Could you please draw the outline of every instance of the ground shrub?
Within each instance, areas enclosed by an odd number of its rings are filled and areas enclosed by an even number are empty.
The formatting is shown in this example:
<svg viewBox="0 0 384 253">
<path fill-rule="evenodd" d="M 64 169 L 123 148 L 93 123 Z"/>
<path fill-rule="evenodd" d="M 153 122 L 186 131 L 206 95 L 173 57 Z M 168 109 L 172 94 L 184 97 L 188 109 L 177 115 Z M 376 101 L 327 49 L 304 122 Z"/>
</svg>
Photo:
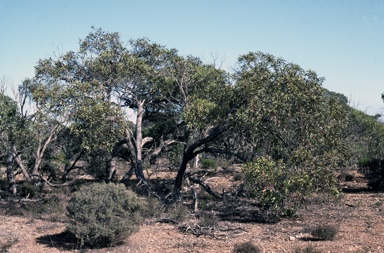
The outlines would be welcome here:
<svg viewBox="0 0 384 253">
<path fill-rule="evenodd" d="M 186 220 L 187 217 L 189 212 L 187 207 L 182 204 L 178 203 L 176 204 L 169 205 L 166 209 L 166 212 L 169 217 L 170 218 L 178 222 L 182 222 Z"/>
<path fill-rule="evenodd" d="M 287 163 L 282 160 L 275 160 L 269 156 L 258 157 L 254 162 L 246 164 L 243 168 L 245 176 L 244 182 L 246 191 L 248 191 L 251 197 L 258 201 L 262 211 L 273 217 L 286 216 L 292 217 L 298 209 L 305 205 L 309 197 L 314 194 L 324 195 L 335 198 L 341 194 L 337 187 L 337 179 L 332 171 L 325 169 L 316 169 L 315 164 L 308 164 L 308 167 L 301 165 L 296 165 L 291 163 Z M 297 155 L 302 155 L 299 151 Z"/>
<path fill-rule="evenodd" d="M 235 253 L 260 253 L 261 251 L 260 249 L 251 242 L 243 242 L 245 243 L 241 243 L 235 244 L 234 248 L 232 252 Z"/>
<path fill-rule="evenodd" d="M 294 253 L 322 253 L 320 252 L 322 251 L 318 250 L 312 246 L 308 246 L 304 248 L 299 248 L 295 249 Z"/>
<path fill-rule="evenodd" d="M 136 231 L 141 218 L 139 213 L 143 206 L 142 201 L 138 199 L 136 194 L 126 189 L 124 185 L 120 184 L 115 184 L 96 183 L 79 188 L 81 189 L 74 193 L 67 206 L 68 215 L 71 221 L 66 229 L 77 238 L 80 247 L 86 247 L 97 248 L 116 245 Z"/>
<path fill-rule="evenodd" d="M 338 231 L 338 229 L 336 226 L 330 225 L 321 225 L 316 227 L 310 231 L 310 234 L 314 237 L 321 240 L 334 240 L 335 237 Z"/>
<path fill-rule="evenodd" d="M 27 181 L 23 183 L 21 187 L 20 192 L 19 191 L 20 196 L 25 197 L 31 198 L 36 197 L 40 190 L 40 187 L 35 183 L 37 182 L 31 181 Z"/>
<path fill-rule="evenodd" d="M 207 169 L 216 169 L 218 165 L 217 166 L 217 161 L 213 159 L 209 158 L 205 158 L 201 159 L 202 168 Z"/>
<path fill-rule="evenodd" d="M 217 216 L 214 213 L 210 212 L 203 212 L 202 214 L 201 212 L 200 218 L 199 225 L 203 227 L 214 227 L 218 225 L 219 220 Z"/>
</svg>

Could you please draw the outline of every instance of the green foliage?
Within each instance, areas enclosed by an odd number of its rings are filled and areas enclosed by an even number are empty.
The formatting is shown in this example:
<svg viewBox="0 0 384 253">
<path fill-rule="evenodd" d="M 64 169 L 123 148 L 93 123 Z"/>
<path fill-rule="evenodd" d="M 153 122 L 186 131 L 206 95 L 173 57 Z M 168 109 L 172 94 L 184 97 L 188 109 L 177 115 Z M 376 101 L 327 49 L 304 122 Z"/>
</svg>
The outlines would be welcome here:
<svg viewBox="0 0 384 253">
<path fill-rule="evenodd" d="M 240 173 L 242 172 L 238 173 L 235 173 L 233 177 L 234 181 L 242 181 L 246 178 L 245 177 L 244 173 Z"/>
<path fill-rule="evenodd" d="M 94 247 L 101 247 L 115 245 L 136 231 L 141 218 L 139 213 L 142 208 L 142 203 L 133 192 L 126 190 L 122 184 L 113 184 L 95 183 L 81 188 L 77 193 L 76 191 L 67 206 L 68 215 L 71 221 L 67 228 L 69 232 L 73 233 L 79 241 L 81 246 Z"/>
<path fill-rule="evenodd" d="M 295 64 L 288 63 L 271 55 L 259 52 L 251 53 L 239 57 L 239 68 L 236 74 L 236 91 L 239 104 L 243 104 L 239 109 L 236 115 L 235 129 L 240 128 L 243 132 L 238 138 L 242 144 L 239 150 L 243 150 L 249 161 L 254 161 L 245 166 L 244 171 L 246 175 L 245 182 L 247 188 L 260 203 L 262 208 L 276 215 L 286 215 L 294 213 L 305 201 L 308 196 L 313 193 L 322 193 L 338 196 L 337 181 L 333 172 L 334 168 L 343 165 L 349 156 L 348 148 L 342 136 L 348 120 L 347 113 L 344 109 L 342 102 L 329 94 L 321 87 L 323 80 L 312 71 L 305 71 Z"/>
<path fill-rule="evenodd" d="M 166 155 L 174 166 L 180 166 L 175 182 L 175 192 L 180 191 L 187 164 L 198 154 L 206 153 L 235 154 L 239 160 L 249 162 L 260 156 L 270 156 L 272 160 L 281 162 L 286 174 L 271 176 L 276 178 L 286 175 L 285 185 L 306 186 L 305 190 L 314 189 L 318 192 L 319 185 L 325 184 L 326 189 L 332 188 L 330 170 L 344 162 L 348 152 L 341 136 L 347 123 L 347 114 L 344 109 L 345 97 L 327 91 L 321 87 L 323 80 L 312 71 L 306 71 L 296 65 L 262 52 L 250 53 L 239 57 L 238 68 L 233 75 L 217 68 L 212 64 L 205 64 L 198 58 L 191 56 L 183 57 L 174 49 L 170 49 L 145 39 L 130 40 L 127 48 L 117 32 L 106 32 L 100 29 L 93 29 L 86 38 L 80 41 L 78 52 L 68 52 L 57 57 L 40 60 L 35 68 L 35 76 L 24 81 L 20 89 L 37 106 L 36 121 L 29 129 L 33 129 L 33 146 L 58 146 L 50 149 L 50 157 L 39 154 L 39 159 L 51 159 L 62 152 L 66 152 L 64 164 L 68 168 L 72 160 L 88 161 L 87 172 L 101 179 L 112 157 L 126 159 L 135 167 L 138 178 L 144 177 L 141 164 L 154 163 L 156 158 Z M 298 194 L 300 202 L 303 194 L 289 191 L 293 186 L 277 186 L 279 194 L 272 194 L 273 204 L 266 204 L 276 207 L 275 203 L 288 203 L 288 194 Z M 73 146 L 63 151 L 64 142 L 51 143 L 62 131 L 69 132 Z M 128 108 L 136 112 L 136 127 L 130 126 Z M 23 156 L 29 158 L 29 164 L 40 165 L 31 159 L 36 152 L 36 147 Z M 217 162 L 202 160 L 203 167 L 217 167 Z M 122 155 L 116 145 L 126 145 L 126 154 Z"/>
<path fill-rule="evenodd" d="M 384 159 L 377 159 L 363 158 L 361 159 L 360 159 L 358 164 L 361 171 L 367 176 L 368 180 L 368 186 L 375 190 L 384 189 Z"/>
<path fill-rule="evenodd" d="M 16 103 L 12 99 L 5 95 L 1 93 L 0 94 L 0 128 L 3 132 L 6 129 L 10 130 L 14 125 L 16 121 L 15 122 L 18 113 L 17 111 L 17 107 Z"/>
<path fill-rule="evenodd" d="M 186 220 L 188 214 L 188 210 L 187 207 L 180 203 L 178 203 L 168 206 L 167 210 L 166 211 L 170 217 L 170 218 L 179 222 L 182 222 Z"/>
<path fill-rule="evenodd" d="M 36 196 L 39 192 L 40 191 L 40 187 L 35 183 L 37 182 L 31 181 L 27 181 L 23 183 L 20 191 L 20 195 L 24 197 L 27 197 L 32 198 Z"/>
<path fill-rule="evenodd" d="M 201 159 L 202 168 L 207 169 L 216 169 L 218 165 L 217 166 L 217 161 L 214 159 L 208 158 L 205 158 Z"/>
<path fill-rule="evenodd" d="M 310 234 L 314 237 L 321 240 L 334 240 L 335 237 L 338 232 L 338 228 L 336 226 L 330 225 L 321 225 L 315 228 L 310 231 Z"/>
<path fill-rule="evenodd" d="M 325 90 L 321 87 L 323 79 L 319 77 L 312 71 L 305 71 L 295 64 L 288 63 L 281 59 L 268 54 L 259 52 L 250 53 L 239 58 L 239 70 L 236 77 L 236 83 L 238 102 L 244 104 L 237 113 L 237 126 L 244 131 L 249 130 L 247 137 L 244 141 L 243 148 L 248 148 L 250 144 L 258 149 L 258 153 L 269 155 L 275 160 L 282 159 L 286 161 L 293 158 L 295 152 L 304 160 L 308 158 L 304 150 L 323 162 L 323 166 L 330 163 L 337 165 L 345 161 L 348 149 L 341 137 L 347 122 L 347 115 L 342 106 L 339 102 L 326 94 Z"/>
<path fill-rule="evenodd" d="M 362 162 L 365 159 L 369 160 L 372 159 L 382 159 L 384 156 L 384 123 L 378 122 L 376 117 L 368 115 L 362 112 L 352 108 L 346 108 L 349 117 L 348 125 L 344 134 L 344 137 L 351 151 L 351 159 L 350 163 L 354 164 Z M 359 164 L 363 166 L 365 164 Z"/>
<path fill-rule="evenodd" d="M 251 242 L 247 242 L 235 244 L 234 248 L 232 252 L 235 253 L 260 253 L 261 251 L 260 249 Z"/>
<path fill-rule="evenodd" d="M 290 165 L 285 163 L 281 160 L 275 161 L 269 156 L 265 156 L 257 159 L 255 161 L 244 166 L 245 180 L 245 184 L 246 188 L 259 203 L 264 211 L 268 211 L 270 214 L 278 216 L 283 215 L 291 215 L 304 204 L 307 197 L 314 193 L 326 193 L 336 197 L 339 193 L 337 186 L 337 181 L 332 172 L 328 170 L 302 168 L 298 166 Z"/>
</svg>

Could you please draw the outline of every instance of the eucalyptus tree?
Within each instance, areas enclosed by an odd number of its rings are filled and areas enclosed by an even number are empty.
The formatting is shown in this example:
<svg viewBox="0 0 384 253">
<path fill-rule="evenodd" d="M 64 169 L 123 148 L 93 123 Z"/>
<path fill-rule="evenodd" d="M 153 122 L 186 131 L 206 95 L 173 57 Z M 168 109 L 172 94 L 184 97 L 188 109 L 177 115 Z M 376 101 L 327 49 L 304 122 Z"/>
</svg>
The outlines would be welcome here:
<svg viewBox="0 0 384 253">
<path fill-rule="evenodd" d="M 230 130 L 232 114 L 236 111 L 236 107 L 233 103 L 233 88 L 229 82 L 228 75 L 225 71 L 218 69 L 213 65 L 209 64 L 203 64 L 198 58 L 192 57 L 188 57 L 174 62 L 170 73 L 176 84 L 176 95 L 174 100 L 178 102 L 180 110 L 178 130 L 180 134 L 180 140 L 184 146 L 180 164 L 175 181 L 174 192 L 175 197 L 179 196 L 183 180 L 190 161 L 198 155 L 204 153 L 220 153 L 225 149 L 219 138 Z"/>
<path fill-rule="evenodd" d="M 128 180 L 134 172 L 139 180 L 145 182 L 143 170 L 143 161 L 145 156 L 152 157 L 159 153 L 164 147 L 173 143 L 174 139 L 168 139 L 169 131 L 160 127 L 159 117 L 166 115 L 170 116 L 175 109 L 173 104 L 169 98 L 172 94 L 174 90 L 172 79 L 167 75 L 166 70 L 172 58 L 177 57 L 177 51 L 173 49 L 168 49 L 158 44 L 153 43 L 146 39 L 130 40 L 130 50 L 125 54 L 122 62 L 120 75 L 121 79 L 119 84 L 116 88 L 119 98 L 123 101 L 122 105 L 134 111 L 135 119 L 135 130 L 126 129 L 126 142 L 129 148 L 131 168 L 122 180 Z M 146 128 L 147 135 L 143 137 L 144 127 Z M 155 139 L 153 134 L 157 134 Z"/>
<path fill-rule="evenodd" d="M 302 203 L 307 195 L 314 192 L 338 194 L 337 183 L 334 173 L 335 168 L 347 160 L 348 150 L 344 142 L 342 134 L 346 126 L 348 118 L 346 112 L 339 101 L 329 96 L 321 86 L 323 79 L 318 77 L 313 71 L 305 71 L 296 65 L 270 55 L 258 52 L 240 56 L 236 76 L 236 88 L 238 103 L 243 104 L 238 111 L 236 116 L 238 129 L 247 130 L 248 140 L 252 145 L 254 151 L 254 163 L 250 163 L 246 168 L 246 185 L 263 203 L 267 208 L 293 208 Z"/>
<path fill-rule="evenodd" d="M 124 46 L 118 33 L 106 32 L 100 29 L 95 29 L 85 39 L 80 41 L 80 47 L 78 52 L 68 52 L 55 58 L 51 58 L 40 60 L 35 68 L 36 72 L 35 77 L 24 81 L 23 88 L 30 96 L 40 114 L 44 117 L 44 122 L 53 122 L 51 130 L 57 129 L 55 136 L 67 126 L 80 142 L 81 147 L 74 161 L 78 161 L 80 155 L 87 154 L 99 159 L 101 154 L 107 154 L 101 163 L 109 163 L 109 168 L 107 180 L 111 180 L 114 173 L 116 160 L 122 153 L 118 151 L 123 146 L 127 147 L 128 152 L 123 158 L 130 161 L 131 169 L 124 179 L 129 178 L 134 171 L 139 180 L 145 182 L 143 170 L 143 159 L 146 154 L 150 156 L 160 152 L 163 146 L 170 144 L 174 141 L 166 139 L 164 135 L 159 141 L 150 136 L 143 136 L 143 126 L 150 124 L 152 118 L 160 113 L 164 114 L 169 111 L 167 98 L 172 90 L 172 83 L 164 71 L 170 59 L 176 55 L 176 50 L 171 50 L 145 39 L 131 40 L 128 47 Z M 130 122 L 131 118 L 134 122 L 134 128 Z"/>
<path fill-rule="evenodd" d="M 30 79 L 25 79 L 19 90 L 28 95 L 36 109 L 34 114 L 35 124 L 42 124 L 47 127 L 44 133 L 37 131 L 38 139 L 36 150 L 36 159 L 31 174 L 38 174 L 39 166 L 47 148 L 65 128 L 70 128 L 72 134 L 76 136 L 81 147 L 72 162 L 77 162 L 81 155 L 93 153 L 101 149 L 111 149 L 117 137 L 121 135 L 121 125 L 125 123 L 119 106 L 111 101 L 112 82 L 106 75 L 114 76 L 108 72 L 112 68 L 108 68 L 112 60 L 108 60 L 108 67 L 97 55 L 109 50 L 114 51 L 110 44 L 104 43 L 105 48 L 94 47 L 87 51 L 86 40 L 81 43 L 79 53 L 68 52 L 55 58 L 40 59 L 35 68 L 35 76 Z M 114 37 L 108 37 L 113 41 Z M 73 163 L 69 167 L 73 169 Z"/>
<path fill-rule="evenodd" d="M 7 174 L 7 178 L 10 192 L 16 194 L 15 176 L 14 161 L 15 155 L 14 148 L 16 139 L 17 131 L 18 111 L 16 102 L 7 96 L 2 92 L 0 95 L 0 146 L 3 153 L 0 153 L 0 157 L 6 159 Z"/>
</svg>

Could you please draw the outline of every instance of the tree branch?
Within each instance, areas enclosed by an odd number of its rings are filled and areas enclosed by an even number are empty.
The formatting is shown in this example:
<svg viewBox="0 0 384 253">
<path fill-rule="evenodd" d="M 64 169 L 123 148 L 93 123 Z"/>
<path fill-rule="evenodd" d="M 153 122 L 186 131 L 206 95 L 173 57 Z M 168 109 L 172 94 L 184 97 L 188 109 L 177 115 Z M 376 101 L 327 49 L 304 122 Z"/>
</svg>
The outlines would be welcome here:
<svg viewBox="0 0 384 253">
<path fill-rule="evenodd" d="M 219 194 L 211 189 L 211 187 L 202 181 L 199 178 L 195 177 L 191 176 L 193 175 L 187 175 L 188 179 L 189 179 L 193 182 L 198 184 L 204 188 L 204 190 L 213 196 L 219 199 L 220 199 L 224 198 Z"/>
</svg>

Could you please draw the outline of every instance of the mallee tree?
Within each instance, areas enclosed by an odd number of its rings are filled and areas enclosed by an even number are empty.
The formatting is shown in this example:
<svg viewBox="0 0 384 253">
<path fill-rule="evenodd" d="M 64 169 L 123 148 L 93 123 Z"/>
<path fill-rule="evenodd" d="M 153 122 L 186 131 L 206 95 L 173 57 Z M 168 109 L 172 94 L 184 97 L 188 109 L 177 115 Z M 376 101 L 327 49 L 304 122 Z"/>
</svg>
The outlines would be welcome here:
<svg viewBox="0 0 384 253">
<path fill-rule="evenodd" d="M 170 49 L 145 39 L 131 40 L 127 45 L 122 42 L 118 34 L 95 29 L 81 42 L 78 52 L 68 52 L 55 58 L 42 59 L 37 63 L 35 76 L 24 81 L 21 89 L 35 105 L 38 122 L 46 127 L 40 138 L 41 147 L 35 158 L 43 159 L 48 146 L 61 145 L 66 142 L 56 140 L 66 132 L 79 148 L 72 148 L 72 164 L 81 161 L 88 161 L 96 157 L 103 162 L 97 164 L 105 180 L 111 181 L 116 171 L 116 161 L 123 158 L 132 166 L 121 180 L 127 180 L 135 173 L 137 179 L 144 185 L 148 185 L 143 170 L 143 164 L 155 161 L 158 156 L 167 156 L 170 147 L 178 146 L 180 160 L 173 190 L 174 196 L 178 198 L 191 161 L 199 154 L 207 153 L 217 155 L 234 156 L 244 163 L 249 163 L 246 170 L 247 184 L 254 194 L 263 197 L 266 191 L 261 187 L 268 187 L 270 196 L 286 200 L 286 195 L 305 196 L 291 186 L 282 189 L 269 182 L 262 183 L 265 173 L 274 173 L 271 167 L 283 169 L 283 176 L 293 185 L 303 179 L 296 175 L 309 176 L 303 189 L 319 192 L 334 191 L 336 184 L 332 170 L 343 162 L 348 153 L 341 136 L 347 117 L 339 102 L 328 95 L 321 86 L 323 80 L 313 72 L 303 70 L 299 66 L 260 52 L 240 56 L 234 73 L 229 73 L 211 64 L 204 63 L 196 57 L 179 55 L 176 49 Z M 28 169 L 34 174 L 40 174 L 38 162 Z M 274 200 L 272 204 L 285 204 Z M 75 168 L 68 163 L 65 168 Z"/>
</svg>

